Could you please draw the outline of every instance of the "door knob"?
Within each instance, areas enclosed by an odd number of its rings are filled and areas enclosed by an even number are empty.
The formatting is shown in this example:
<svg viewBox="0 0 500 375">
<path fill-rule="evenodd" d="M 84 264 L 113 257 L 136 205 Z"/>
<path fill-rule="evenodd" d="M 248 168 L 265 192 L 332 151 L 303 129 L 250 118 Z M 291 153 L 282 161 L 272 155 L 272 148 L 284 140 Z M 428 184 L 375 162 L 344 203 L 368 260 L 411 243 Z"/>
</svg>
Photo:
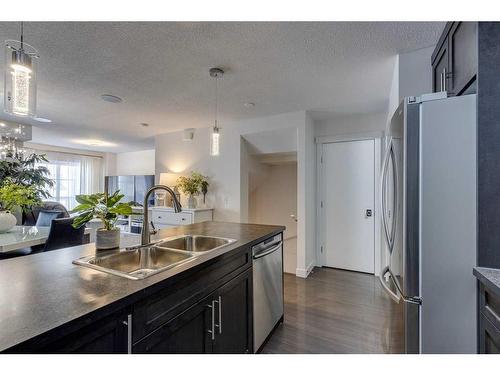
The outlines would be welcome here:
<svg viewBox="0 0 500 375">
<path fill-rule="evenodd" d="M 289 216 L 296 222 L 298 222 L 298 217 L 297 219 L 296 215 L 292 214 Z"/>
</svg>

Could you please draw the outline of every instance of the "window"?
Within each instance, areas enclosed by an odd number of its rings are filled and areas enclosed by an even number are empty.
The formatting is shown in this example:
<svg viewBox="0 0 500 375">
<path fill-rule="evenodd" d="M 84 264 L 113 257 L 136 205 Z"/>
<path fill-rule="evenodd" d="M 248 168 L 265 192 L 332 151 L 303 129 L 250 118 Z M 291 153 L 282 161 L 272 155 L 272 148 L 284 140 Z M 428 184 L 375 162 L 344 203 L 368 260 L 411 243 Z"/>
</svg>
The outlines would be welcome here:
<svg viewBox="0 0 500 375">
<path fill-rule="evenodd" d="M 37 151 L 29 150 L 40 154 L 44 153 L 49 161 L 48 163 L 41 163 L 39 164 L 47 167 L 50 172 L 50 177 L 54 180 L 55 184 L 49 192 L 53 198 L 48 198 L 64 205 L 68 210 L 72 210 L 77 204 L 75 197 L 80 194 L 91 194 L 103 191 L 103 182 L 104 178 L 102 164 L 102 158 L 96 157 L 65 153 Z"/>
<path fill-rule="evenodd" d="M 81 184 L 80 179 L 81 175 L 80 170 L 80 162 L 73 162 L 56 161 L 43 164 L 50 170 L 50 176 L 55 182 L 54 187 L 50 190 L 50 194 L 53 200 L 57 201 L 64 205 L 68 210 L 72 210 L 77 204 L 75 197 L 76 195 L 80 194 L 80 186 Z"/>
</svg>

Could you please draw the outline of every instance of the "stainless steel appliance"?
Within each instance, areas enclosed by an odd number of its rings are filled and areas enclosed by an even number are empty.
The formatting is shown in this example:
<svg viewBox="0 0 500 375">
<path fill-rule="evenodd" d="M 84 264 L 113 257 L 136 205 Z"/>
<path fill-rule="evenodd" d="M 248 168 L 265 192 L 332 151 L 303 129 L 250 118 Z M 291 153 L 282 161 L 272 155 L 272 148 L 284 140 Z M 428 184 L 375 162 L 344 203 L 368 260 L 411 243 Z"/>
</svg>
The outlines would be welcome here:
<svg viewBox="0 0 500 375">
<path fill-rule="evenodd" d="M 476 284 L 471 270 L 476 264 L 476 95 L 470 95 L 447 98 L 446 93 L 436 93 L 405 98 L 394 115 L 386 134 L 386 151 L 384 157 L 381 180 L 382 225 L 386 248 L 386 265 L 380 273 L 380 280 L 385 290 L 395 302 L 404 304 L 405 346 L 407 353 L 476 353 Z"/>
<path fill-rule="evenodd" d="M 283 248 L 282 235 L 280 234 L 271 238 L 252 247 L 253 265 L 253 306 L 254 328 L 254 351 L 257 352 L 273 329 L 283 316 Z"/>
</svg>

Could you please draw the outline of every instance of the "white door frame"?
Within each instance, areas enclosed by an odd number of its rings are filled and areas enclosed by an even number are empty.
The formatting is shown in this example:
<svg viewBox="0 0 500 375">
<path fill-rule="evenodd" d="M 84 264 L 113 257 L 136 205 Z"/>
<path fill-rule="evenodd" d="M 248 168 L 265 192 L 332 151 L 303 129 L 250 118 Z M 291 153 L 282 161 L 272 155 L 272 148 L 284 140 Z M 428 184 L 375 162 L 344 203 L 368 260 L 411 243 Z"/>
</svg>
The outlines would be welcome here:
<svg viewBox="0 0 500 375">
<path fill-rule="evenodd" d="M 316 219 L 318 224 L 316 228 L 317 247 L 316 252 L 317 266 L 323 267 L 326 261 L 324 252 L 325 234 L 323 229 L 324 217 L 324 213 L 321 206 L 322 204 L 324 193 L 322 184 L 324 171 L 322 161 L 322 152 L 323 144 L 354 141 L 369 140 L 374 140 L 374 168 L 375 172 L 374 187 L 374 205 L 373 209 L 374 215 L 374 266 L 375 276 L 379 275 L 381 268 L 381 241 L 382 237 L 381 228 L 381 219 L 379 215 L 380 207 L 380 183 L 381 161 L 381 148 L 383 132 L 357 133 L 334 136 L 316 137 L 317 166 L 317 190 Z"/>
</svg>

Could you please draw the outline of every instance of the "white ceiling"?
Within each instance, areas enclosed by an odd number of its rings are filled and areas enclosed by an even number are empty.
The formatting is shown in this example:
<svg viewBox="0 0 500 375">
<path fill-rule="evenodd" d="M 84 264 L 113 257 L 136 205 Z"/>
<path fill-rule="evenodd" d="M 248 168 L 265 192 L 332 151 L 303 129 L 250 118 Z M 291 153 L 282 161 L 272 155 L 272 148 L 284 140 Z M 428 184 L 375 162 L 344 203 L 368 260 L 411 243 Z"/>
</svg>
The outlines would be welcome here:
<svg viewBox="0 0 500 375">
<path fill-rule="evenodd" d="M 31 123 L 41 130 L 34 130 L 34 141 L 82 148 L 74 143 L 73 139 L 90 138 L 116 143 L 114 147 L 90 148 L 111 151 L 137 150 L 152 147 L 154 134 L 187 128 L 209 126 L 213 118 L 214 83 L 208 74 L 209 67 L 220 66 L 227 70 L 221 88 L 221 122 L 301 110 L 311 110 L 343 114 L 381 111 L 386 110 L 392 74 L 392 57 L 396 54 L 435 44 L 444 25 L 440 22 L 305 22 L 298 23 L 248 22 L 241 23 L 119 22 L 30 22 L 25 24 L 25 41 L 37 48 L 40 54 L 38 80 L 38 115 L 54 120 L 52 124 Z M 18 39 L 19 24 L 0 21 L 0 39 Z M 122 104 L 110 104 L 99 99 L 104 92 L 123 97 Z M 242 106 L 247 102 L 255 102 L 255 107 L 251 109 Z M 2 110 L 0 118 L 12 121 Z M 151 125 L 146 128 L 139 126 L 145 121 Z M 2 49 L 0 61 L 4 61 Z"/>
</svg>

